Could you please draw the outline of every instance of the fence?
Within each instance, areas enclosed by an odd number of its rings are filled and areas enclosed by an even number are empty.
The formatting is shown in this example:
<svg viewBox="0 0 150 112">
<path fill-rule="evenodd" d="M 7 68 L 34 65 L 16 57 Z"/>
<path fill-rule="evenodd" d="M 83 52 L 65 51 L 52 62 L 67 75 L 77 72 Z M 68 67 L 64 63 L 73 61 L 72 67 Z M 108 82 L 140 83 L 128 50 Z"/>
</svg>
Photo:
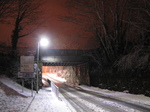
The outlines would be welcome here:
<svg viewBox="0 0 150 112">
<path fill-rule="evenodd" d="M 56 84 L 51 81 L 51 85 L 52 91 L 57 98 L 59 99 L 59 87 L 55 85 Z"/>
</svg>

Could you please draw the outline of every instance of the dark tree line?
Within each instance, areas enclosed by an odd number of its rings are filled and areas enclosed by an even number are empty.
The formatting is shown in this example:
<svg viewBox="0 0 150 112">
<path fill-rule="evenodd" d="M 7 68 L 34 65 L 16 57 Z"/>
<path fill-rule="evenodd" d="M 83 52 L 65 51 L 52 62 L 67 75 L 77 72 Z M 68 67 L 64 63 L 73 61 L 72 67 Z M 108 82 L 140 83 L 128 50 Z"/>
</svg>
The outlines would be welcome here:
<svg viewBox="0 0 150 112">
<path fill-rule="evenodd" d="M 123 90 L 127 89 L 130 90 L 130 88 L 126 82 L 127 82 L 131 79 L 131 83 L 129 84 L 132 88 L 139 82 L 134 77 L 138 77 L 140 76 L 150 78 L 149 73 L 150 65 L 149 61 L 150 57 L 150 28 L 150 0 L 77 0 L 73 1 L 71 0 L 67 0 L 65 6 L 68 10 L 68 15 L 62 16 L 61 20 L 72 23 L 77 24 L 84 29 L 84 33 L 89 32 L 93 34 L 93 38 L 97 40 L 98 47 L 87 55 L 90 55 L 96 65 L 91 71 L 91 78 L 94 83 L 97 82 L 96 85 L 105 88 Z M 150 96 L 150 91 L 147 87 L 141 90 L 148 90 Z M 141 82 L 141 84 L 147 84 L 147 80 L 146 82 Z M 126 77 L 130 77 L 127 81 Z M 118 85 L 115 88 L 114 85 Z M 132 81 L 132 77 L 133 79 L 135 81 Z M 116 77 L 120 77 L 119 79 Z"/>
<path fill-rule="evenodd" d="M 0 74 L 5 74 L 10 77 L 16 77 L 18 72 L 19 66 L 19 58 L 17 55 L 17 47 L 19 39 L 30 35 L 42 25 L 46 20 L 44 13 L 45 13 L 42 6 L 44 2 L 45 1 L 37 0 L 0 0 L 0 24 L 9 25 L 13 26 L 12 32 L 10 36 L 11 40 L 11 51 L 9 51 L 10 47 L 8 50 L 7 46 L 6 46 L 2 44 L 0 46 L 4 46 L 3 50 L 7 51 L 7 53 L 5 53 L 1 51 L 0 54 Z M 5 38 L 4 36 L 3 38 Z M 2 49 L 2 47 L 0 48 Z"/>
</svg>

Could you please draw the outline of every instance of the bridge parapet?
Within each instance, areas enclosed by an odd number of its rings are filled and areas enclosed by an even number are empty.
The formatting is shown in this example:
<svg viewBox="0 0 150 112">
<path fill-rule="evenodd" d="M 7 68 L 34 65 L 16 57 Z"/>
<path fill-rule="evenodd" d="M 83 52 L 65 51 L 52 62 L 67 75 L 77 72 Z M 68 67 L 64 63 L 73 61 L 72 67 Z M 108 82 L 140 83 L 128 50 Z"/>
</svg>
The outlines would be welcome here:
<svg viewBox="0 0 150 112">
<path fill-rule="evenodd" d="M 40 59 L 42 63 L 43 61 L 43 64 L 50 66 L 65 66 L 69 65 L 69 66 L 73 65 L 71 66 L 77 65 L 83 63 L 88 63 L 89 61 L 89 57 L 88 57 L 84 54 L 86 54 L 86 51 L 82 50 L 74 50 L 58 49 L 51 49 L 49 50 L 41 50 L 40 53 Z"/>
</svg>

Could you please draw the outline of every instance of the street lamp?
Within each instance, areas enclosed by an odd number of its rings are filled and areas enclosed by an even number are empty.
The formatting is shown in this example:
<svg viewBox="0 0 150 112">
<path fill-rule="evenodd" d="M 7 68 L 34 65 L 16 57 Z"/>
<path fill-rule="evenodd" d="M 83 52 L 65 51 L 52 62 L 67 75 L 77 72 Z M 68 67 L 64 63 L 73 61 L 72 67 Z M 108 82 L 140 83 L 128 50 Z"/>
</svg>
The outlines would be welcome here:
<svg viewBox="0 0 150 112">
<path fill-rule="evenodd" d="M 37 81 L 36 90 L 37 94 L 38 92 L 39 86 L 38 83 L 39 78 L 38 80 L 39 74 L 38 72 L 39 68 L 39 51 L 40 45 L 45 47 L 46 46 L 47 46 L 49 42 L 46 38 L 42 38 L 38 43 L 37 56 L 37 67 L 36 72 L 37 76 L 36 74 L 37 78 L 36 76 L 37 80 L 36 83 Z"/>
</svg>

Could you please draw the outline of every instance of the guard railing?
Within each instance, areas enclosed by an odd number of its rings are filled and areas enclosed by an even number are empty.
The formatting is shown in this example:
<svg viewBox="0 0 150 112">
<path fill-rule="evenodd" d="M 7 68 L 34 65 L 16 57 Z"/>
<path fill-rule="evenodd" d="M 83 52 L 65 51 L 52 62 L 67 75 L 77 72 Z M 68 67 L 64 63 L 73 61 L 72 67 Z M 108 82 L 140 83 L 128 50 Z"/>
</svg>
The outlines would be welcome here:
<svg viewBox="0 0 150 112">
<path fill-rule="evenodd" d="M 52 91 L 57 98 L 59 99 L 59 89 L 58 85 L 57 87 L 55 83 L 51 81 L 51 85 Z"/>
</svg>

